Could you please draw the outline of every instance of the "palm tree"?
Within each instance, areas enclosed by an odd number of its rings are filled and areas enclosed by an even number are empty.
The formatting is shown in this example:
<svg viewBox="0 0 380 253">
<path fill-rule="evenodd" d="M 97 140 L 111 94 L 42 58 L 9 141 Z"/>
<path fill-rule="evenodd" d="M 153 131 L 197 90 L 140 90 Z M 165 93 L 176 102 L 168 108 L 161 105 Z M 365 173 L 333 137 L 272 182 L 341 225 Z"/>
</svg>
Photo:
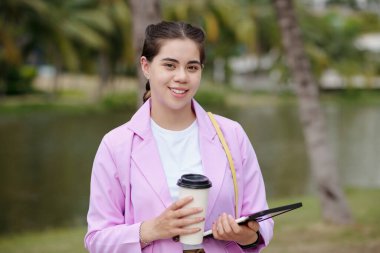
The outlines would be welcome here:
<svg viewBox="0 0 380 253">
<path fill-rule="evenodd" d="M 23 66 L 25 57 L 29 54 L 32 37 L 28 24 L 33 20 L 37 19 L 45 13 L 48 8 L 47 4 L 41 0 L 32 1 L 24 0 L 13 1 L 11 0 L 4 0 L 0 2 L 0 64 L 3 66 L 0 69 L 0 95 L 4 95 L 10 92 L 10 87 L 19 85 L 20 83 L 24 83 L 28 80 L 23 80 L 22 74 L 20 73 Z M 15 86 L 13 89 L 18 90 Z"/>
<path fill-rule="evenodd" d="M 108 83 L 112 79 L 112 75 L 116 70 L 119 64 L 127 64 L 134 61 L 131 56 L 132 38 L 130 31 L 131 31 L 131 15 L 129 7 L 125 0 L 104 0 L 97 8 L 104 13 L 112 26 L 112 30 L 103 30 L 104 36 L 107 46 L 99 49 L 98 52 L 98 71 L 100 78 L 98 89 L 96 96 L 97 99 L 101 98 L 104 91 Z"/>
<path fill-rule="evenodd" d="M 140 55 L 142 51 L 143 43 L 145 35 L 145 28 L 150 24 L 159 22 L 161 19 L 161 15 L 160 0 L 130 0 L 129 2 L 132 14 L 133 31 L 133 41 L 135 56 L 135 62 L 137 67 L 138 77 L 138 106 L 142 105 L 142 97 L 145 91 L 145 85 L 146 81 L 145 77 L 142 72 L 140 67 Z"/>
<path fill-rule="evenodd" d="M 64 67 L 70 70 L 76 70 L 80 69 L 80 65 L 86 58 L 82 56 L 82 52 L 89 51 L 98 56 L 100 65 L 99 72 L 102 80 L 99 85 L 99 90 L 102 89 L 107 81 L 109 69 L 104 51 L 105 53 L 110 46 L 105 38 L 114 32 L 114 26 L 108 13 L 106 8 L 102 6 L 95 0 L 85 1 L 50 1 L 51 5 L 49 14 L 46 21 L 50 24 L 47 28 L 46 36 L 42 35 L 39 36 L 49 48 L 52 53 L 54 65 L 56 66 L 57 77 Z M 57 88 L 57 80 L 53 87 Z"/>
<path fill-rule="evenodd" d="M 87 48 L 98 51 L 107 48 L 107 43 L 103 36 L 113 32 L 113 25 L 107 12 L 100 8 L 96 0 L 82 1 L 33 0 L 35 1 L 21 0 L 14 1 L 10 0 L 5 0 L 1 2 L 0 39 L 4 52 L 6 52 L 5 57 L 0 60 L 5 62 L 7 67 L 19 68 L 26 60 L 29 54 L 37 49 L 44 55 L 45 60 L 52 62 L 56 68 L 56 78 L 64 67 L 70 70 L 76 70 L 80 68 L 81 56 L 81 52 L 83 48 Z M 57 87 L 57 80 L 53 86 L 55 91 Z"/>
<path fill-rule="evenodd" d="M 352 217 L 343 192 L 339 184 L 338 171 L 331 151 L 328 144 L 325 119 L 320 105 L 318 88 L 310 70 L 310 63 L 305 53 L 300 30 L 296 18 L 292 0 L 271 0 L 277 14 L 278 23 L 282 33 L 282 40 L 286 53 L 288 65 L 294 77 L 296 93 L 298 98 L 300 112 L 300 118 L 302 123 L 311 165 L 312 174 L 316 184 L 322 207 L 323 219 L 336 223 L 345 224 L 352 222 Z"/>
</svg>

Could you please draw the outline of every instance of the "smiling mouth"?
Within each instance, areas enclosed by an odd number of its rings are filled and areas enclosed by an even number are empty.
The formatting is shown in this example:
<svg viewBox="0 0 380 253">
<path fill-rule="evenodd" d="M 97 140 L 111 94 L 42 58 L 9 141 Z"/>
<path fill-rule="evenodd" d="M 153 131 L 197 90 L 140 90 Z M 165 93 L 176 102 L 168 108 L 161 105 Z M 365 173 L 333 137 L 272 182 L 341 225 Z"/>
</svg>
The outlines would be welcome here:
<svg viewBox="0 0 380 253">
<path fill-rule="evenodd" d="M 169 88 L 170 90 L 176 94 L 183 94 L 187 92 L 188 90 L 179 89 L 173 88 Z"/>
</svg>

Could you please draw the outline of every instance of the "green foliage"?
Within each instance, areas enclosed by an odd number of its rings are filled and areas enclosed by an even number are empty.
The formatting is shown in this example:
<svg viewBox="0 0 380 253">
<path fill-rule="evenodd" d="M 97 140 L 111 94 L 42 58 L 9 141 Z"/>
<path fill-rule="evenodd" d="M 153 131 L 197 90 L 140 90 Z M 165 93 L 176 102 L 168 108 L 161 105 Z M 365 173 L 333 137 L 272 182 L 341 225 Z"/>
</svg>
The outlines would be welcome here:
<svg viewBox="0 0 380 253">
<path fill-rule="evenodd" d="M 267 53 L 274 48 L 281 48 L 281 38 L 275 15 L 274 16 L 273 9 L 269 6 L 263 6 L 258 8 L 255 12 L 255 20 L 257 24 L 257 28 L 258 52 L 261 53 Z"/>
<path fill-rule="evenodd" d="M 88 0 L 79 1 L 75 0 L 62 1 L 54 0 L 20 0 L 16 1 L 5 0 L 0 3 L 0 58 L 1 65 L 10 66 L 3 70 L 1 92 L 5 92 L 4 83 L 10 83 L 3 78 L 11 75 L 14 80 L 14 72 L 19 73 L 24 71 L 22 66 L 30 63 L 35 65 L 41 63 L 54 65 L 59 72 L 66 70 L 71 71 L 86 70 L 97 70 L 97 59 L 100 54 L 106 55 L 112 70 L 116 68 L 116 64 L 125 64 L 128 60 L 132 61 L 131 48 L 130 20 L 129 9 L 125 0 L 102 1 Z M 12 86 L 21 84 L 12 80 Z M 11 90 L 25 90 L 25 88 L 19 87 Z M 7 69 L 11 73 L 6 73 Z"/>
<path fill-rule="evenodd" d="M 342 75 L 349 75 L 362 73 L 375 74 L 373 70 L 369 73 L 369 66 L 377 64 L 369 56 L 355 47 L 355 40 L 361 35 L 365 33 L 378 31 L 380 19 L 373 14 L 365 12 L 352 12 L 344 13 L 339 9 L 331 9 L 323 13 L 313 13 L 301 8 L 299 10 L 299 18 L 305 42 L 306 51 L 310 56 L 314 72 L 318 75 L 327 68 L 332 68 L 337 69 Z M 370 67 L 376 69 L 375 65 Z"/>
<path fill-rule="evenodd" d="M 1 72 L 5 72 L 0 80 L 1 85 L 4 94 L 9 95 L 15 95 L 28 93 L 32 91 L 32 82 L 37 74 L 36 67 L 25 65 L 18 67 L 8 66 L 4 68 Z"/>
<path fill-rule="evenodd" d="M 200 89 L 197 93 L 195 97 L 196 100 L 203 106 L 207 109 L 210 110 L 214 108 L 222 108 L 226 107 L 226 98 L 224 92 L 219 89 L 214 89 L 208 88 L 210 89 Z"/>
<path fill-rule="evenodd" d="M 326 92 L 322 94 L 322 101 L 336 103 L 337 101 L 340 103 L 347 105 L 355 106 L 362 105 L 371 105 L 371 106 L 380 104 L 380 93 L 378 90 L 372 91 L 374 90 L 365 90 L 349 88 L 341 91 L 330 92 L 330 93 Z"/>
<path fill-rule="evenodd" d="M 134 92 L 116 93 L 108 95 L 103 99 L 102 104 L 107 110 L 136 110 L 137 100 L 137 92 L 132 91 Z"/>
<path fill-rule="evenodd" d="M 357 5 L 357 1 L 355 0 L 328 0 L 327 3 L 329 5 L 344 5 L 348 7 L 355 8 L 359 7 Z"/>
<path fill-rule="evenodd" d="M 238 55 L 242 53 L 252 52 L 256 50 L 256 42 L 257 26 L 254 19 L 255 11 L 254 6 L 245 1 L 224 0 L 202 1 L 188 1 L 184 0 L 174 1 L 167 0 L 162 2 L 164 11 L 163 15 L 165 19 L 172 20 L 184 20 L 198 25 L 204 27 L 207 35 L 207 49 L 208 57 L 212 59 L 216 57 L 227 57 L 233 55 Z"/>
<path fill-rule="evenodd" d="M 9 83 L 4 77 L 17 75 L 23 76 L 21 68 L 25 65 L 41 63 L 53 65 L 60 71 L 81 71 L 89 73 L 100 73 L 99 60 L 100 55 L 107 61 L 108 75 L 117 74 L 135 74 L 134 52 L 132 43 L 131 14 L 126 0 L 109 0 L 105 1 L 87 0 L 69 0 L 65 1 L 53 0 L 2 0 L 0 4 L 0 62 L 1 66 L 12 66 L 1 70 L 0 93 L 5 93 L 5 84 Z M 195 0 L 191 1 L 183 0 L 174 1 L 162 0 L 163 19 L 174 20 L 182 20 L 202 26 L 207 34 L 207 69 L 211 69 L 214 58 L 227 59 L 231 56 L 242 55 L 250 53 L 265 54 L 273 50 L 282 50 L 281 36 L 273 9 L 269 1 L 261 0 Z M 328 68 L 334 68 L 344 75 L 363 74 L 371 76 L 380 74 L 380 61 L 375 62 L 373 55 L 358 50 L 354 45 L 354 41 L 363 33 L 376 32 L 380 31 L 380 17 L 376 14 L 358 10 L 353 11 L 343 10 L 335 6 L 353 6 L 354 1 L 328 1 L 331 7 L 325 12 L 318 13 L 312 12 L 299 3 L 297 11 L 298 19 L 304 36 L 306 51 L 310 57 L 314 73 L 318 76 Z M 286 65 L 280 56 L 274 68 L 284 70 L 284 80 L 290 79 L 285 70 Z M 26 87 L 14 88 L 24 82 L 12 82 L 12 92 L 27 91 Z M 8 68 L 12 73 L 4 73 Z"/>
</svg>

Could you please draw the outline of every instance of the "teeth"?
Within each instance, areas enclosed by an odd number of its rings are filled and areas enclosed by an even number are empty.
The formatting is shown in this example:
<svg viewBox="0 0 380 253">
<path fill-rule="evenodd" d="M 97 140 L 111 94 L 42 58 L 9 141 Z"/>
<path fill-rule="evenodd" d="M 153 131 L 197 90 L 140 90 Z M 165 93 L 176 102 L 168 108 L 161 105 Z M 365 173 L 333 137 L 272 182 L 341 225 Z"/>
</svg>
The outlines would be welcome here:
<svg viewBox="0 0 380 253">
<path fill-rule="evenodd" d="M 185 93 L 185 90 L 183 90 L 171 89 L 174 93 L 178 94 L 182 94 Z"/>
</svg>

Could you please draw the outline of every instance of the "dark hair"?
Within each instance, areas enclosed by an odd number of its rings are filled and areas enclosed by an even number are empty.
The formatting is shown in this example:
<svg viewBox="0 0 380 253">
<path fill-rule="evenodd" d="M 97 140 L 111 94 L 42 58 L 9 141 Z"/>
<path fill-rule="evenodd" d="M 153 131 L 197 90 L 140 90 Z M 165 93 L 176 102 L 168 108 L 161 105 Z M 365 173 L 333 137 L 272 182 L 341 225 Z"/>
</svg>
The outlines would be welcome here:
<svg viewBox="0 0 380 253">
<path fill-rule="evenodd" d="M 181 22 L 162 21 L 162 22 L 155 24 L 148 25 L 145 31 L 145 38 L 142 52 L 141 56 L 145 56 L 148 61 L 152 61 L 154 57 L 158 54 L 164 40 L 171 39 L 189 39 L 195 42 L 198 46 L 200 54 L 200 61 L 202 65 L 205 60 L 205 51 L 204 47 L 205 35 L 204 31 L 200 28 L 187 23 Z M 144 102 L 149 99 L 150 95 L 150 84 L 148 79 L 146 86 L 146 92 L 144 93 L 143 100 Z"/>
</svg>

